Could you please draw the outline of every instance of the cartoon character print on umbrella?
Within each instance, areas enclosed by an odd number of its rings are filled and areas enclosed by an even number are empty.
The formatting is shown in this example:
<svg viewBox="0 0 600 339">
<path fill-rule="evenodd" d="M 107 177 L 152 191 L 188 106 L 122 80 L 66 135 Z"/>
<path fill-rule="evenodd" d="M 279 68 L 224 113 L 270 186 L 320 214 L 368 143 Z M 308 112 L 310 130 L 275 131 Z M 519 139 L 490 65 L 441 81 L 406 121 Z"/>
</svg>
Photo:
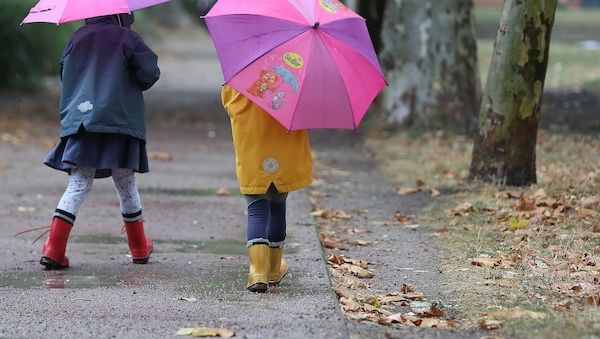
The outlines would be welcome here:
<svg viewBox="0 0 600 339">
<path fill-rule="evenodd" d="M 260 73 L 260 78 L 253 83 L 247 90 L 250 94 L 263 99 L 270 99 L 265 97 L 270 94 L 271 107 L 277 111 L 286 101 L 287 96 L 284 89 L 280 86 L 284 84 L 289 84 L 291 91 L 297 95 L 300 87 L 299 81 L 300 71 L 304 67 L 304 62 L 302 58 L 299 54 L 292 52 L 288 52 L 282 56 L 274 59 L 273 62 L 282 61 L 284 62 L 276 66 L 271 66 L 271 69 L 263 69 Z"/>
<path fill-rule="evenodd" d="M 321 0 L 320 2 L 320 6 L 327 11 L 335 14 L 338 10 L 347 9 L 347 7 L 342 3 L 338 0 Z"/>
<path fill-rule="evenodd" d="M 250 86 L 247 91 L 251 94 L 260 98 L 264 98 L 268 91 L 273 92 L 275 85 L 280 79 L 274 71 L 270 70 L 262 70 L 259 79 Z"/>
</svg>

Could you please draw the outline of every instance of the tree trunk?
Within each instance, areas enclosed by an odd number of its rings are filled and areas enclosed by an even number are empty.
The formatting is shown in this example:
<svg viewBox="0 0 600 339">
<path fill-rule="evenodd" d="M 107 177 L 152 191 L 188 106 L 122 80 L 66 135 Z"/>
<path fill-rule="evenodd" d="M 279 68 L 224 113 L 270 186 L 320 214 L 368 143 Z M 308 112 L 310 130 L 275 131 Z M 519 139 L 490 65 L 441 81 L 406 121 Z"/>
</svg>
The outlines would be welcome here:
<svg viewBox="0 0 600 339">
<path fill-rule="evenodd" d="M 498 31 L 490 69 L 481 107 L 470 171 L 470 180 L 475 179 L 509 185 L 528 185 L 536 182 L 535 151 L 539 113 L 548 61 L 550 38 L 557 4 L 557 0 L 505 0 L 503 12 Z"/>
<path fill-rule="evenodd" d="M 380 53 L 382 43 L 381 40 L 381 33 L 383 25 L 383 21 L 384 13 L 386 5 L 387 0 L 359 0 L 358 3 L 358 13 L 366 19 L 366 24 L 368 29 L 375 49 L 378 54 Z"/>
<path fill-rule="evenodd" d="M 466 133 L 474 128 L 480 101 L 481 86 L 477 61 L 477 48 L 474 29 L 473 0 L 396 0 L 387 2 L 382 33 L 383 49 L 380 55 L 383 68 L 390 86 L 384 91 L 380 102 L 390 125 L 404 123 L 418 129 L 450 129 Z"/>
</svg>

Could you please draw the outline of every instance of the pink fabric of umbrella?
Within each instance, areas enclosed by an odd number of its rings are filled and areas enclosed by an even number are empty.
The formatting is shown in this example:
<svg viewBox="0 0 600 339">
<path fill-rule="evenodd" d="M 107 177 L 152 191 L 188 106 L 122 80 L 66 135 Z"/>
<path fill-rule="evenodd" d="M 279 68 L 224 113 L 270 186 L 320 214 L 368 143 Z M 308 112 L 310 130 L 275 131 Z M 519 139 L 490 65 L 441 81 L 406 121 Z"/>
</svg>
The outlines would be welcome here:
<svg viewBox="0 0 600 339">
<path fill-rule="evenodd" d="M 337 0 L 219 0 L 205 18 L 219 57 L 225 82 L 259 105 L 289 130 L 328 128 L 356 129 L 370 105 L 386 83 L 366 27 L 365 20 Z"/>
<path fill-rule="evenodd" d="M 153 6 L 171 0 L 40 0 L 30 11 L 26 18 L 23 20 L 22 24 L 41 22 L 59 24 L 86 19 L 88 18 L 123 13 L 129 13 L 139 9 Z"/>
</svg>

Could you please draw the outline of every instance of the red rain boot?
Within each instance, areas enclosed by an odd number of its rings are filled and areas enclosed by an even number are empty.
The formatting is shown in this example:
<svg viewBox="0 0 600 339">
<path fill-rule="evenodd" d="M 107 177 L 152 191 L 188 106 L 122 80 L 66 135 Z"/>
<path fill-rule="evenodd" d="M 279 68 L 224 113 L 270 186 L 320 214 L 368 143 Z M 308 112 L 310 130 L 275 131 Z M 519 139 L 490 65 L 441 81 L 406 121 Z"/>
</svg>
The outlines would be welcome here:
<svg viewBox="0 0 600 339">
<path fill-rule="evenodd" d="M 69 267 L 69 261 L 65 254 L 68 239 L 72 226 L 72 224 L 65 220 L 58 217 L 53 217 L 49 236 L 43 247 L 42 256 L 39 263 L 43 265 L 48 269 L 63 269 Z"/>
<path fill-rule="evenodd" d="M 144 228 L 144 224 L 143 220 L 133 222 L 125 222 L 125 228 L 127 235 L 129 247 L 132 254 L 133 263 L 138 264 L 145 264 L 149 261 L 150 255 L 153 251 L 153 247 L 151 239 L 145 236 Z"/>
</svg>

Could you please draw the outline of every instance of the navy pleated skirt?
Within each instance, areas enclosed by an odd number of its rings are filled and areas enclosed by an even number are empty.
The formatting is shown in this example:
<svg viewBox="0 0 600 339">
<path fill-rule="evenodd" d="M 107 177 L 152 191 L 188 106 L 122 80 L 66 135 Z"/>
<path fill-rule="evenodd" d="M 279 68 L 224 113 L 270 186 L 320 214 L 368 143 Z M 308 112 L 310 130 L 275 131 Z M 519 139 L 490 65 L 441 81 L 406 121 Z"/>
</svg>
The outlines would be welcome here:
<svg viewBox="0 0 600 339">
<path fill-rule="evenodd" d="M 121 168 L 132 169 L 134 172 L 145 173 L 149 171 L 145 141 L 134 137 L 122 134 L 104 133 L 90 133 L 81 131 L 77 134 L 61 138 L 54 148 L 50 151 L 45 160 L 44 163 L 52 168 L 70 173 L 71 169 L 77 167 L 89 167 L 96 168 L 95 178 L 101 178 L 111 177 L 112 173 L 112 169 Z"/>
</svg>

